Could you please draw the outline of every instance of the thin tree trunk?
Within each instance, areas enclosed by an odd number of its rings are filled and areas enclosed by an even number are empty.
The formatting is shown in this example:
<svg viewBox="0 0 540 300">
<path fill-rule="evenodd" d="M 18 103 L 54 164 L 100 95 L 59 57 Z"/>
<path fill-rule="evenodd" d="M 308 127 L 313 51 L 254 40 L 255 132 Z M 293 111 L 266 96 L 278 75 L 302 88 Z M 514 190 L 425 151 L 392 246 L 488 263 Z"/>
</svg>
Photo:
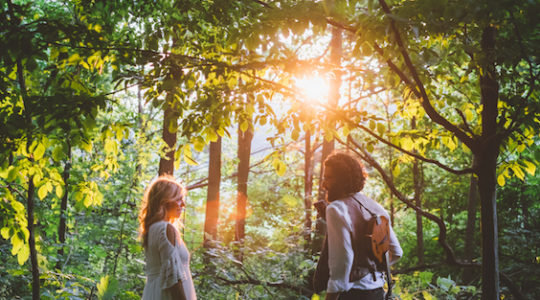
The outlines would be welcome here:
<svg viewBox="0 0 540 300">
<path fill-rule="evenodd" d="M 499 272 L 497 220 L 496 195 L 496 173 L 497 159 L 499 154 L 500 140 L 497 136 L 498 94 L 498 83 L 496 77 L 495 60 L 495 30 L 494 26 L 488 26 L 483 32 L 481 44 L 484 58 L 480 80 L 481 89 L 482 119 L 482 132 L 480 148 L 474 154 L 475 158 L 478 163 L 476 170 L 478 177 L 478 185 L 481 203 L 482 259 L 482 300 L 499 299 L 500 290 L 499 285 Z"/>
<path fill-rule="evenodd" d="M 304 197 L 305 211 L 304 234 L 304 238 L 306 242 L 306 245 L 309 245 L 311 241 L 312 211 L 312 200 L 313 178 L 313 174 L 311 162 L 312 158 L 311 139 L 311 134 L 309 131 L 305 133 L 305 137 L 304 174 Z"/>
<path fill-rule="evenodd" d="M 416 229 L 417 247 L 417 251 L 418 263 L 423 266 L 424 263 L 424 249 L 423 232 L 422 215 L 416 211 Z M 419 162 L 415 159 L 413 163 L 413 169 L 414 193 L 414 197 L 415 205 L 420 208 L 422 207 L 421 197 L 422 193 L 421 188 L 422 190 L 421 181 L 421 173 L 419 169 Z"/>
<path fill-rule="evenodd" d="M 217 239 L 217 225 L 219 216 L 220 196 L 221 168 L 221 144 L 222 140 L 219 136 L 218 141 L 210 143 L 209 156 L 209 170 L 207 194 L 206 211 L 204 231 L 205 232 L 204 241 L 204 247 L 211 247 L 211 241 Z"/>
<path fill-rule="evenodd" d="M 166 174 L 173 175 L 174 171 L 174 162 L 175 150 L 177 138 L 176 130 L 177 126 L 178 118 L 177 114 L 175 114 L 171 95 L 167 95 L 167 99 L 165 104 L 164 111 L 162 137 L 165 142 L 167 146 L 167 150 L 165 158 L 160 159 L 158 175 L 162 175 Z"/>
<path fill-rule="evenodd" d="M 57 254 L 57 262 L 55 268 L 61 271 L 62 267 L 65 246 L 66 234 L 66 226 L 67 218 L 68 210 L 67 212 L 68 201 L 68 197 L 69 185 L 68 181 L 70 176 L 71 162 L 72 156 L 71 145 L 68 139 L 67 144 L 68 147 L 67 150 L 68 157 L 64 167 L 63 175 L 64 189 L 64 193 L 61 202 L 60 213 L 60 217 L 58 229 L 58 240 L 60 245 Z"/>
<path fill-rule="evenodd" d="M 28 240 L 30 251 L 30 256 L 32 271 L 32 299 L 36 300 L 40 299 L 40 284 L 39 280 L 40 274 L 37 258 L 37 252 L 35 240 L 34 223 L 34 201 L 35 187 L 33 181 L 33 176 L 30 176 L 28 180 L 27 203 L 27 228 L 29 232 L 29 240 Z M 16 60 L 17 70 L 17 80 L 20 88 L 20 92 L 23 100 L 23 109 L 26 123 L 28 127 L 26 129 L 26 149 L 28 153 L 30 153 L 29 149 L 32 142 L 32 118 L 29 109 L 28 104 L 27 90 L 24 76 L 22 60 L 19 55 Z M 9 12 L 13 26 L 18 26 L 14 12 L 12 0 L 8 0 L 7 3 Z M 33 162 L 32 158 L 28 157 L 29 161 Z"/>
<path fill-rule="evenodd" d="M 35 240 L 34 221 L 34 196 L 35 188 L 33 182 L 33 175 L 29 179 L 28 187 L 27 200 L 27 219 L 28 223 L 27 228 L 29 232 L 29 237 L 30 257 L 32 268 L 32 299 L 36 300 L 40 299 L 40 284 L 39 279 L 40 275 L 38 263 L 37 258 L 37 253 Z"/>
<path fill-rule="evenodd" d="M 419 161 L 416 159 L 414 159 L 412 168 L 413 172 L 414 198 L 415 205 L 420 208 L 422 208 L 421 195 L 422 197 L 422 175 L 419 168 Z M 416 212 L 416 227 L 417 249 L 417 254 L 419 266 L 424 264 L 424 249 L 423 232 L 422 215 L 418 212 Z M 413 117 L 411 121 L 411 129 L 414 130 L 416 129 L 416 119 Z M 415 150 L 414 153 L 418 153 Z"/>
<path fill-rule="evenodd" d="M 246 208 L 248 199 L 247 194 L 247 185 L 249 174 L 251 150 L 251 144 L 253 136 L 252 130 L 248 129 L 244 132 L 238 127 L 238 155 L 239 161 L 238 165 L 237 186 L 236 224 L 235 225 L 235 241 L 243 243 L 245 235 L 245 230 Z"/>
</svg>

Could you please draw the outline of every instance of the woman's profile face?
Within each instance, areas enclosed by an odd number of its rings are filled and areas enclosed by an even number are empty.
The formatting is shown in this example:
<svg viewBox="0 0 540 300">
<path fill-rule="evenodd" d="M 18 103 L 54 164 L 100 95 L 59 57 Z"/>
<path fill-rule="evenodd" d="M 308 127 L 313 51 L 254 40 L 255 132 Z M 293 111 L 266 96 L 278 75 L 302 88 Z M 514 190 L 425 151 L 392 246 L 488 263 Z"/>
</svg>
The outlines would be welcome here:
<svg viewBox="0 0 540 300">
<path fill-rule="evenodd" d="M 177 219 L 179 218 L 184 207 L 185 207 L 185 203 L 182 195 L 178 195 L 178 196 L 174 198 L 167 202 L 166 207 L 165 206 L 166 210 L 167 219 L 171 220 L 172 219 Z"/>
</svg>

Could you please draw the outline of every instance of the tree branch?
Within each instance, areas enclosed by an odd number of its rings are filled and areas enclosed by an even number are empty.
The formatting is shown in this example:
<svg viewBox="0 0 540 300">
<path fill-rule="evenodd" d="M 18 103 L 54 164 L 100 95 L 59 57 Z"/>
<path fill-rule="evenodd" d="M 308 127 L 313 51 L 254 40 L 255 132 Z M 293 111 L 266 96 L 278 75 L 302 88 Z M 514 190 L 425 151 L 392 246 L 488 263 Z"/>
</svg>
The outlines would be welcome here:
<svg viewBox="0 0 540 300">
<path fill-rule="evenodd" d="M 369 134 L 374 137 L 381 142 L 397 150 L 420 160 L 428 163 L 433 164 L 451 173 L 458 175 L 473 173 L 475 169 L 469 168 L 458 170 L 452 168 L 443 164 L 436 160 L 427 158 L 418 154 L 404 149 L 388 141 L 371 130 L 363 125 L 357 124 L 348 119 L 344 120 L 361 129 Z"/>
<path fill-rule="evenodd" d="M 424 86 L 415 68 L 405 47 L 402 39 L 393 19 L 390 17 L 390 26 L 395 36 L 395 38 L 405 63 L 411 74 L 419 90 L 421 97 L 421 102 L 422 106 L 431 119 L 435 122 L 456 135 L 460 140 L 472 150 L 476 150 L 477 146 L 474 140 L 458 127 L 451 123 L 436 111 L 430 101 Z M 379 0 L 379 3 L 387 16 L 388 16 L 392 13 L 384 0 Z"/>
<path fill-rule="evenodd" d="M 378 171 L 384 181 L 394 195 L 408 207 L 413 209 L 418 213 L 427 218 L 433 221 L 438 225 L 439 229 L 438 241 L 445 252 L 447 262 L 455 265 L 464 266 L 473 266 L 473 263 L 468 263 L 456 258 L 454 251 L 448 243 L 446 239 L 447 235 L 447 229 L 444 221 L 440 218 L 430 213 L 423 210 L 414 204 L 412 199 L 407 199 L 405 195 L 398 191 L 392 179 L 371 155 L 360 145 L 352 138 L 349 139 L 354 148 L 337 137 L 336 140 L 350 149 L 354 152 L 361 158 Z"/>
</svg>

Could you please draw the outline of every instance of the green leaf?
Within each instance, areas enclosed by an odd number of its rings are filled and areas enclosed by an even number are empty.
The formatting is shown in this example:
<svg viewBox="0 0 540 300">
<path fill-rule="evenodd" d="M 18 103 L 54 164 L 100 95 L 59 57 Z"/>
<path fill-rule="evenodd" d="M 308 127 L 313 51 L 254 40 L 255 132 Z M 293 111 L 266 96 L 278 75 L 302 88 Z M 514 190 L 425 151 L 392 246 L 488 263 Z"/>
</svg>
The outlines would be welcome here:
<svg viewBox="0 0 540 300">
<path fill-rule="evenodd" d="M 14 166 L 9 166 L 8 170 L 7 181 L 9 182 L 14 181 L 17 176 L 18 174 L 19 176 L 18 168 L 17 168 Z"/>
<path fill-rule="evenodd" d="M 57 162 L 61 161 L 64 156 L 63 146 L 58 146 L 54 148 L 52 152 L 52 156 L 53 160 Z"/>
<path fill-rule="evenodd" d="M 452 286 L 455 285 L 455 282 L 449 278 L 446 278 L 441 277 L 437 278 L 437 285 L 445 291 L 449 291 Z"/>
</svg>

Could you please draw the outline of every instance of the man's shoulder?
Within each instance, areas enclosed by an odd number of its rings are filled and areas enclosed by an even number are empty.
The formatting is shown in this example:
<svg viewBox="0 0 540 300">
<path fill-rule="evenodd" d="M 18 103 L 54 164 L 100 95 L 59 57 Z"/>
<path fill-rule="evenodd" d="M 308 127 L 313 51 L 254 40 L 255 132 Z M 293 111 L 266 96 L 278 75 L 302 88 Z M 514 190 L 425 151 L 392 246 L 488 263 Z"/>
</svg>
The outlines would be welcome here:
<svg viewBox="0 0 540 300">
<path fill-rule="evenodd" d="M 350 199 L 354 199 L 351 201 L 357 201 L 371 212 L 378 215 L 384 215 L 388 217 L 388 213 L 381 204 L 364 194 L 360 192 L 358 192 L 350 197 Z"/>
</svg>

